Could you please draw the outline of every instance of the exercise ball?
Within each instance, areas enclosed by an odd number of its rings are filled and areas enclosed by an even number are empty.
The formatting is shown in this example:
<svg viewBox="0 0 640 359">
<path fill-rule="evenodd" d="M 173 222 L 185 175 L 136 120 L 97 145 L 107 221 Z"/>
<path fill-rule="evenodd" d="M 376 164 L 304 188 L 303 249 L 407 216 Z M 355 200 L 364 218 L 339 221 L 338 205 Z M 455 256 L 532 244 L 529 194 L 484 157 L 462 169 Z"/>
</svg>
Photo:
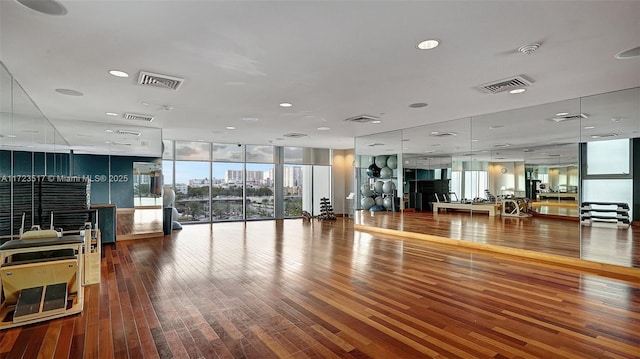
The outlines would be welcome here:
<svg viewBox="0 0 640 359">
<path fill-rule="evenodd" d="M 375 177 L 380 177 L 380 168 L 374 164 L 373 164 L 368 167 L 368 171 L 367 172 L 371 171 L 371 176 L 369 177 L 377 178 Z"/>
<path fill-rule="evenodd" d="M 380 169 L 380 177 L 383 178 L 391 178 L 393 174 L 393 170 L 388 167 L 384 167 Z"/>
<path fill-rule="evenodd" d="M 375 164 L 375 156 L 366 156 L 368 157 L 367 160 L 367 166 L 369 166 L 373 164 Z"/>
<path fill-rule="evenodd" d="M 383 193 L 389 194 L 393 192 L 396 188 L 395 183 L 391 181 L 386 181 L 388 182 L 385 182 L 382 189 L 383 191 Z"/>
<path fill-rule="evenodd" d="M 387 157 L 386 155 L 375 156 L 375 163 L 377 167 L 381 168 L 386 167 Z"/>
<path fill-rule="evenodd" d="M 363 184 L 361 187 L 361 194 L 365 197 L 369 197 L 373 196 L 373 192 L 370 188 L 368 184 Z"/>
<path fill-rule="evenodd" d="M 383 188 L 384 182 L 382 181 L 376 181 L 374 184 L 374 191 L 379 194 L 382 193 L 383 193 Z"/>
<path fill-rule="evenodd" d="M 375 198 L 375 205 L 378 206 L 383 206 L 383 198 L 380 196 L 379 196 Z"/>
<path fill-rule="evenodd" d="M 371 207 L 375 205 L 375 202 L 373 198 L 369 197 L 363 197 L 361 200 L 361 205 L 363 210 L 367 210 L 371 208 Z"/>
<path fill-rule="evenodd" d="M 389 156 L 386 163 L 386 167 L 388 167 L 391 169 L 397 169 L 397 156 L 393 155 L 395 156 Z"/>
<path fill-rule="evenodd" d="M 392 209 L 393 199 L 390 197 L 385 197 L 383 201 L 383 206 L 387 209 Z"/>
</svg>

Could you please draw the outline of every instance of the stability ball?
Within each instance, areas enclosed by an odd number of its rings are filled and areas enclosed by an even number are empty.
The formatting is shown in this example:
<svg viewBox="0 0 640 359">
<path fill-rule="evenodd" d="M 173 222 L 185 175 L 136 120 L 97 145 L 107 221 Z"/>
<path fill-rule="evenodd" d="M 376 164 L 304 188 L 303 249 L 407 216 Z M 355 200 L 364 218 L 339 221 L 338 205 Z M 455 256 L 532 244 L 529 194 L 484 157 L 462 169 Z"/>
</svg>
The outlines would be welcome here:
<svg viewBox="0 0 640 359">
<path fill-rule="evenodd" d="M 393 174 L 393 170 L 388 167 L 384 167 L 380 169 L 380 177 L 383 178 L 391 178 Z"/>
<path fill-rule="evenodd" d="M 386 163 L 386 167 L 388 167 L 391 169 L 397 169 L 397 156 L 393 155 L 395 156 L 389 156 Z"/>
<path fill-rule="evenodd" d="M 367 210 L 371 208 L 371 207 L 375 205 L 375 202 L 373 198 L 369 197 L 363 197 L 361 200 L 362 209 Z"/>
<path fill-rule="evenodd" d="M 383 206 L 387 209 L 392 209 L 393 199 L 390 197 L 385 197 L 383 201 Z"/>
<path fill-rule="evenodd" d="M 387 157 L 386 155 L 380 155 L 375 157 L 375 163 L 377 167 L 381 168 L 386 167 Z"/>
<path fill-rule="evenodd" d="M 373 164 L 375 164 L 375 156 L 368 156 L 367 161 L 367 166 L 369 166 Z"/>
<path fill-rule="evenodd" d="M 390 181 L 388 181 L 384 183 L 383 188 L 383 193 L 389 194 L 393 192 L 394 191 L 396 187 L 394 182 Z"/>
<path fill-rule="evenodd" d="M 361 194 L 365 197 L 369 197 L 373 196 L 373 192 L 370 188 L 368 184 L 363 184 L 361 187 Z"/>
<path fill-rule="evenodd" d="M 370 177 L 375 178 L 380 177 L 380 168 L 374 164 L 373 164 L 368 167 L 367 173 Z M 371 172 L 370 176 L 369 173 L 369 172 Z"/>
<path fill-rule="evenodd" d="M 383 188 L 384 182 L 382 181 L 376 181 L 374 184 L 374 191 L 379 194 L 382 193 L 383 193 Z"/>
<path fill-rule="evenodd" d="M 375 205 L 378 206 L 383 206 L 383 198 L 380 196 L 379 196 L 375 198 Z"/>
</svg>

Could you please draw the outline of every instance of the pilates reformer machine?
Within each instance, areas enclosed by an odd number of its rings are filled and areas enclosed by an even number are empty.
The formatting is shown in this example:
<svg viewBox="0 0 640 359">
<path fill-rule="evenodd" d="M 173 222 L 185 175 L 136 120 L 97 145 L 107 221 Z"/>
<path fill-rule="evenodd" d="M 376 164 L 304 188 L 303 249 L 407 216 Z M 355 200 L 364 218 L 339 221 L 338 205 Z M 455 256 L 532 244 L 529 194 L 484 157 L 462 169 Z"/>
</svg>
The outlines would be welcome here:
<svg viewBox="0 0 640 359">
<path fill-rule="evenodd" d="M 0 330 L 57 318 L 82 312 L 84 301 L 84 292 L 83 285 L 90 284 L 85 277 L 85 273 L 89 275 L 89 280 L 98 283 L 100 274 L 100 236 L 98 228 L 88 221 L 76 234 L 63 234 L 63 231 L 54 229 L 52 212 L 50 229 L 42 229 L 38 226 L 32 226 L 29 231 L 24 231 L 24 215 L 19 239 L 9 240 L 0 246 L 0 278 L 2 288 L 0 306 Z M 97 282 L 95 270 L 97 266 Z"/>
</svg>

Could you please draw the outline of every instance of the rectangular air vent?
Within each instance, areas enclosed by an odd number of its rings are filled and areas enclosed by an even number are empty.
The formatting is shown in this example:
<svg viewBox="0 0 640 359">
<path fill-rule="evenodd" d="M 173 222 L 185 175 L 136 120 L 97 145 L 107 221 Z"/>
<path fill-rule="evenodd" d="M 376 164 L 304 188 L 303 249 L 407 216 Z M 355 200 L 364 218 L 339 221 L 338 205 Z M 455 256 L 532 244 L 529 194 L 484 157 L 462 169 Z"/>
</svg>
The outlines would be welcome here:
<svg viewBox="0 0 640 359">
<path fill-rule="evenodd" d="M 619 135 L 616 133 L 607 133 L 603 134 L 597 134 L 591 135 L 591 138 L 594 139 L 607 138 L 612 137 L 616 137 Z"/>
<path fill-rule="evenodd" d="M 548 119 L 550 120 L 558 123 L 562 122 L 588 118 L 587 114 L 581 113 L 579 114 L 575 114 L 562 116 L 558 116 Z"/>
<path fill-rule="evenodd" d="M 125 113 L 124 116 L 125 119 L 129 120 L 144 121 L 148 122 L 152 122 L 154 118 L 152 115 L 137 114 L 129 113 Z"/>
<path fill-rule="evenodd" d="M 141 71 L 138 80 L 138 84 L 157 87 L 165 88 L 174 90 L 178 90 L 183 83 L 184 79 L 172 76 L 153 73 L 145 71 Z"/>
<path fill-rule="evenodd" d="M 457 133 L 453 132 L 446 132 L 432 131 L 430 134 L 430 136 L 437 137 L 442 137 L 457 136 Z"/>
<path fill-rule="evenodd" d="M 138 131 L 126 130 L 117 130 L 117 134 L 122 135 L 127 135 L 140 136 L 141 134 L 142 133 Z"/>
<path fill-rule="evenodd" d="M 111 142 L 112 145 L 125 146 L 131 146 L 131 143 L 121 142 Z"/>
<path fill-rule="evenodd" d="M 476 87 L 480 92 L 491 94 L 495 94 L 503 92 L 526 87 L 531 85 L 533 82 L 527 79 L 523 75 L 519 75 L 513 77 L 496 81 L 489 83 L 483 84 Z"/>
<path fill-rule="evenodd" d="M 357 116 L 351 117 L 344 120 L 348 122 L 363 123 L 368 123 L 376 121 L 376 122 L 379 121 L 379 118 L 374 116 L 362 114 Z"/>
<path fill-rule="evenodd" d="M 306 134 L 298 133 L 288 133 L 283 135 L 284 137 L 295 138 L 300 138 L 307 137 L 307 135 Z"/>
</svg>

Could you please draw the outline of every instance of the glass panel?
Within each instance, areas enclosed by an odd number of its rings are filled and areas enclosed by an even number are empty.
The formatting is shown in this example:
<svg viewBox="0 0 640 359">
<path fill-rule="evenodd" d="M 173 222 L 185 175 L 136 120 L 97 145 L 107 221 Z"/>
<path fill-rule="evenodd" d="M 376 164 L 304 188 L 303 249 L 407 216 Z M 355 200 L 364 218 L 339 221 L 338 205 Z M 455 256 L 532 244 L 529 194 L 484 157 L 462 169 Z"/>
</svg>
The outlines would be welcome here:
<svg viewBox="0 0 640 359">
<path fill-rule="evenodd" d="M 212 143 L 212 157 L 213 161 L 241 162 L 244 161 L 243 152 L 243 147 L 238 144 L 234 144 Z"/>
<path fill-rule="evenodd" d="M 274 218 L 274 185 L 273 181 L 274 175 L 274 165 L 246 163 L 246 199 L 246 219 L 261 219 Z"/>
<path fill-rule="evenodd" d="M 615 140 L 592 142 L 587 142 L 587 175 L 614 174 L 622 174 L 629 175 L 630 144 L 628 139 Z"/>
<path fill-rule="evenodd" d="M 250 145 L 246 145 L 246 162 L 265 163 L 274 163 L 274 151 L 273 146 L 264 146 Z"/>
<path fill-rule="evenodd" d="M 285 165 L 283 169 L 284 172 L 283 177 L 284 211 L 284 217 L 297 217 L 302 215 L 302 211 L 303 185 L 304 185 L 303 178 L 303 171 L 311 171 L 311 166 L 293 165 Z"/>
<path fill-rule="evenodd" d="M 210 160 L 211 151 L 210 150 L 210 143 L 196 142 L 175 141 L 175 156 L 176 160 L 195 160 L 206 161 Z"/>
<path fill-rule="evenodd" d="M 162 170 L 163 180 L 163 186 L 168 186 L 172 188 L 174 188 L 174 173 L 173 169 L 174 165 L 174 161 L 170 161 L 164 160 L 166 161 L 162 161 L 162 165 L 163 171 Z"/>
<path fill-rule="evenodd" d="M 355 144 L 356 162 L 356 188 L 358 188 L 355 204 L 357 209 L 374 211 L 399 210 L 402 194 L 398 190 L 398 183 L 403 183 L 402 154 L 403 135 L 402 131 L 392 131 L 392 132 L 360 137 L 356 138 Z"/>
<path fill-rule="evenodd" d="M 243 203 L 243 181 L 244 167 L 243 163 L 213 162 L 213 169 L 212 204 L 212 221 L 219 221 L 244 220 Z"/>
<path fill-rule="evenodd" d="M 284 163 L 293 164 L 327 165 L 331 165 L 331 149 L 317 148 L 289 147 L 284 147 Z"/>
<path fill-rule="evenodd" d="M 312 214 L 315 216 L 322 214 L 321 207 L 322 202 L 321 199 L 324 198 L 328 198 L 331 202 L 331 168 L 328 166 L 313 166 L 313 176 L 312 180 L 313 192 L 313 210 Z"/>
<path fill-rule="evenodd" d="M 176 194 L 175 205 L 179 215 L 178 221 L 183 222 L 195 222 L 210 221 L 210 215 L 210 162 L 175 161 L 175 188 Z"/>
<path fill-rule="evenodd" d="M 164 159 L 169 160 L 174 158 L 174 150 L 173 145 L 174 147 L 174 141 L 170 140 L 162 140 L 163 148 L 162 159 Z"/>
</svg>

